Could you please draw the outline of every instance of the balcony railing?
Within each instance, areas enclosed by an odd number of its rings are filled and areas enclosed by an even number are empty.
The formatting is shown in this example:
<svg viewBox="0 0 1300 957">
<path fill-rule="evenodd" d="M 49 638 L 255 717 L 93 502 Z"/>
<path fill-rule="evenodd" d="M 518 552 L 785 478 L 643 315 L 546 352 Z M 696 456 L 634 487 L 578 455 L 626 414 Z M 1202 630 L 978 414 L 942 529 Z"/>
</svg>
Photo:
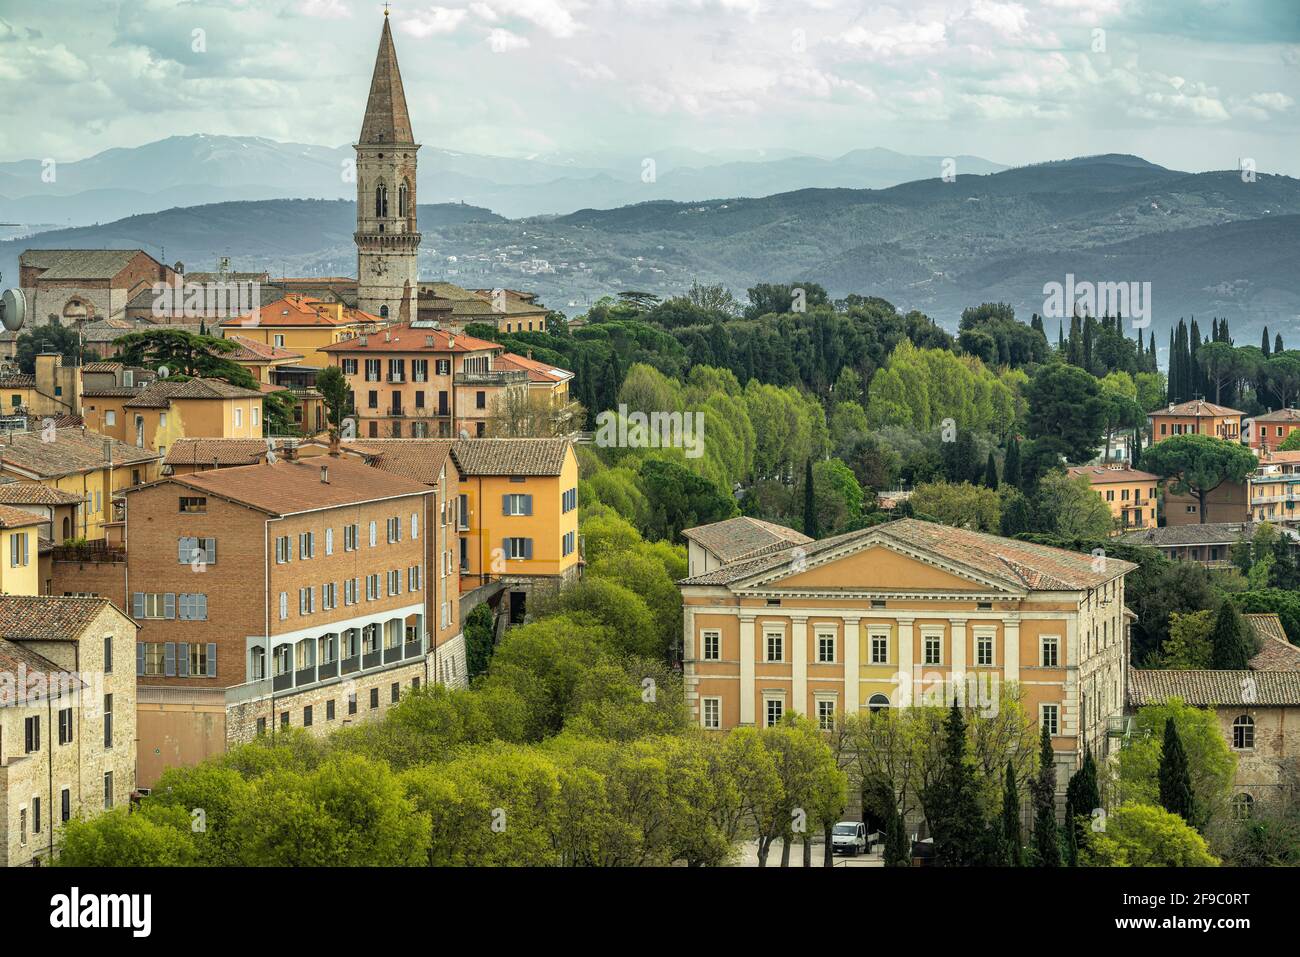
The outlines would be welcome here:
<svg viewBox="0 0 1300 957">
<path fill-rule="evenodd" d="M 52 555 L 54 561 L 121 563 L 126 562 L 126 549 L 120 546 L 110 545 L 104 540 L 100 539 L 75 544 L 55 545 Z"/>
<path fill-rule="evenodd" d="M 405 382 L 405 378 L 403 374 L 399 373 L 389 373 L 386 378 L 386 382 L 393 384 L 400 384 Z"/>
<path fill-rule="evenodd" d="M 383 663 L 383 653 L 379 650 L 365 653 L 362 657 L 362 668 L 367 669 L 379 666 Z"/>
<path fill-rule="evenodd" d="M 514 370 L 494 370 L 490 371 L 470 372 L 460 372 L 455 374 L 454 379 L 455 384 L 470 385 L 493 385 L 497 386 L 516 385 L 526 385 L 528 380 L 526 372 Z"/>
<path fill-rule="evenodd" d="M 357 672 L 361 669 L 361 657 L 358 655 L 343 659 L 341 663 L 341 670 L 342 674 L 349 674 Z"/>
<path fill-rule="evenodd" d="M 383 656 L 383 660 L 385 664 L 393 663 L 402 660 L 403 654 L 403 649 L 401 645 L 395 645 L 384 649 Z"/>
</svg>

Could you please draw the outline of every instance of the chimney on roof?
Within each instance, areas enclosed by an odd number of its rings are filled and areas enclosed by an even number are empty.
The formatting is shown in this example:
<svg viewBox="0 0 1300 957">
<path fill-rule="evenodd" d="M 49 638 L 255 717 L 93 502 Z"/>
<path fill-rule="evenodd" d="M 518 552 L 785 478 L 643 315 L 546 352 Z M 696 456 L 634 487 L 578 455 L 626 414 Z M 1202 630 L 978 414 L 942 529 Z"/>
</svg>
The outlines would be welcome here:
<svg viewBox="0 0 1300 957">
<path fill-rule="evenodd" d="M 322 484 L 329 484 L 329 470 L 328 465 L 322 465 L 320 468 L 320 480 Z"/>
<path fill-rule="evenodd" d="M 530 360 L 534 359 L 533 358 L 533 351 L 531 348 L 527 350 L 527 358 Z"/>
<path fill-rule="evenodd" d="M 448 333 L 448 348 L 454 348 L 455 342 L 455 333 Z"/>
<path fill-rule="evenodd" d="M 282 455 L 285 461 L 293 462 L 297 460 L 297 450 L 295 445 L 286 442 L 282 449 Z"/>
<path fill-rule="evenodd" d="M 391 342 L 391 333 L 385 329 L 384 336 L 384 340 L 386 343 Z"/>
</svg>

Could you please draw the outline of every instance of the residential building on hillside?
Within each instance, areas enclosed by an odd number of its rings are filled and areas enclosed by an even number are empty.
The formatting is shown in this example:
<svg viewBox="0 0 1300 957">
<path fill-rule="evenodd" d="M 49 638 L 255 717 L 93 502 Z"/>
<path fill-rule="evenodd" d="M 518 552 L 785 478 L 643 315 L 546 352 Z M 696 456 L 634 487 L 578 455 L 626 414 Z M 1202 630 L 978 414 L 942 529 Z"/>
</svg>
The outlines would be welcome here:
<svg viewBox="0 0 1300 957">
<path fill-rule="evenodd" d="M 47 693 L 38 698 L 20 695 L 12 684 L 0 700 L 0 865 L 19 866 L 50 862 L 58 845 L 58 832 L 70 819 L 92 817 L 104 810 L 126 805 L 136 786 L 136 701 L 133 668 L 136 625 L 107 599 L 14 596 L 0 596 L 0 671 L 25 676 L 27 689 L 43 687 Z"/>
<path fill-rule="evenodd" d="M 473 606 L 463 607 L 461 599 L 461 533 L 458 525 L 461 478 L 452 450 L 453 440 L 425 439 L 376 439 L 338 443 L 336 452 L 360 460 L 372 468 L 424 484 L 432 492 L 428 524 L 431 531 L 425 536 L 426 556 L 429 578 L 426 584 L 427 612 L 431 642 L 431 673 L 439 683 L 462 687 L 468 679 L 463 631 L 464 619 Z M 314 441 L 300 444 L 297 451 L 304 461 L 317 461 L 333 449 L 329 442 Z"/>
<path fill-rule="evenodd" d="M 102 320 L 123 319 L 127 303 L 140 292 L 148 290 L 157 283 L 174 281 L 175 272 L 140 249 L 28 249 L 19 256 L 19 282 L 28 302 L 30 326 L 41 325 L 50 319 L 66 325 Z"/>
<path fill-rule="evenodd" d="M 1151 473 L 1129 468 L 1124 464 L 1113 465 L 1073 467 L 1067 470 L 1070 477 L 1086 477 L 1094 491 L 1106 502 L 1119 532 L 1128 528 L 1154 527 L 1157 523 L 1157 492 L 1159 477 Z"/>
<path fill-rule="evenodd" d="M 46 351 L 35 357 L 33 374 L 10 373 L 0 377 L 0 414 L 25 414 L 42 418 L 80 413 L 80 380 L 78 367 L 64 365 L 63 355 Z"/>
<path fill-rule="evenodd" d="M 140 781 L 149 785 L 166 765 L 194 763 L 231 745 L 283 727 L 307 727 L 318 733 L 383 714 L 406 688 L 432 681 L 426 590 L 429 572 L 425 542 L 437 515 L 433 492 L 421 482 L 382 472 L 340 455 L 297 460 L 290 451 L 276 462 L 172 476 L 128 491 L 126 514 L 126 574 L 130 614 L 139 623 Z"/>
<path fill-rule="evenodd" d="M 444 329 L 461 330 L 472 323 L 490 325 L 502 332 L 546 331 L 549 309 L 535 302 L 537 294 L 499 288 L 470 290 L 449 282 L 424 282 L 419 285 L 418 317 L 421 322 L 438 322 Z"/>
<path fill-rule="evenodd" d="M 511 622 L 522 622 L 527 614 L 528 595 L 550 592 L 579 575 L 582 563 L 578 533 L 578 465 L 572 442 L 566 439 L 523 438 L 519 439 L 473 439 L 454 442 L 451 452 L 460 474 L 458 517 L 460 580 L 465 591 L 493 581 L 506 584 Z"/>
<path fill-rule="evenodd" d="M 61 537 L 94 540 L 105 539 L 107 531 L 118 520 L 111 505 L 121 491 L 155 478 L 160 458 L 158 454 L 82 428 L 59 428 L 33 432 L 7 433 L 0 437 L 0 480 L 35 482 L 54 490 L 78 496 L 83 504 L 78 510 L 78 523 L 71 535 Z"/>
<path fill-rule="evenodd" d="M 488 435 L 503 437 L 524 436 L 538 437 L 568 435 L 580 427 L 577 417 L 580 407 L 571 397 L 570 385 L 575 373 L 533 359 L 531 355 L 521 356 L 506 352 L 496 357 L 495 368 L 505 371 L 517 370 L 526 374 L 529 388 L 525 394 L 509 388 L 498 394 L 487 430 Z M 526 403 L 510 400 L 525 395 Z"/>
<path fill-rule="evenodd" d="M 1243 615 L 1251 629 L 1258 643 L 1259 650 L 1249 661 L 1250 669 L 1258 671 L 1300 671 L 1300 647 L 1290 642 L 1283 626 L 1279 615 L 1268 613 L 1248 613 Z"/>
<path fill-rule="evenodd" d="M 269 447 L 266 439 L 218 438 L 190 439 L 178 439 L 171 445 L 162 463 L 162 475 L 183 475 L 215 468 L 235 467 L 256 464 L 266 460 Z"/>
<path fill-rule="evenodd" d="M 303 365 L 317 369 L 330 365 L 330 356 L 320 351 L 324 347 L 348 338 L 374 331 L 386 323 L 380 317 L 347 306 L 340 302 L 328 302 L 298 294 L 288 294 L 261 308 L 257 314 L 250 314 L 221 322 L 219 327 L 224 337 L 239 336 L 246 348 L 252 342 L 299 354 Z"/>
<path fill-rule="evenodd" d="M 42 523 L 41 517 L 28 511 L 11 506 L 0 504 L 0 595 L 24 595 L 33 596 L 41 594 L 38 530 Z"/>
<path fill-rule="evenodd" d="M 1208 402 L 1201 398 L 1177 404 L 1171 403 L 1165 408 L 1152 411 L 1148 417 L 1151 427 L 1152 443 L 1159 442 L 1176 435 L 1193 434 L 1207 435 L 1234 441 L 1241 441 L 1241 423 L 1244 412 Z"/>
<path fill-rule="evenodd" d="M 746 516 L 734 518 L 688 529 L 682 532 L 687 541 L 688 555 L 688 577 L 705 574 L 732 562 L 758 557 L 767 553 L 814 542 L 811 538 L 798 531 L 766 521 Z"/>
<path fill-rule="evenodd" d="M 1133 531 L 1123 535 L 1119 539 L 1122 543 L 1148 546 L 1156 549 L 1171 560 L 1193 562 L 1213 568 L 1231 565 L 1232 548 L 1240 541 L 1252 539 L 1257 528 L 1256 523 L 1242 522 L 1222 522 L 1151 528 Z M 1299 540 L 1294 532 L 1285 532 L 1295 541 Z"/>
<path fill-rule="evenodd" d="M 1291 432 L 1300 427 L 1300 409 L 1288 407 L 1253 417 L 1250 421 L 1249 440 L 1250 447 L 1261 455 L 1277 450 Z"/>
<path fill-rule="evenodd" d="M 12 481 L 0 483 L 0 504 L 26 511 L 37 517 L 39 536 L 52 542 L 60 542 L 73 537 L 79 526 L 77 515 L 83 501 L 81 495 L 55 489 L 34 481 Z"/>
<path fill-rule="evenodd" d="M 1275 451 L 1261 453 L 1259 468 L 1248 478 L 1249 516 L 1255 522 L 1267 521 L 1293 528 L 1300 524 L 1300 513 L 1296 506 L 1300 499 L 1300 451 Z"/>
<path fill-rule="evenodd" d="M 508 389 L 528 390 L 528 373 L 518 369 L 500 370 L 496 363 L 504 348 L 495 343 L 439 329 L 397 325 L 378 332 L 341 341 L 322 348 L 341 369 L 351 388 L 359 438 L 449 438 L 464 433 L 470 436 L 484 436 L 501 393 Z"/>
<path fill-rule="evenodd" d="M 832 729 L 848 713 L 918 704 L 996 702 L 1004 684 L 1015 683 L 1027 714 L 1052 734 L 1061 788 L 1088 748 L 1103 761 L 1109 755 L 1108 720 L 1124 711 L 1130 614 L 1124 608 L 1124 579 L 1133 564 L 911 519 L 900 519 L 816 542 L 802 543 L 729 562 L 679 582 L 684 604 L 684 672 L 687 701 L 695 722 L 710 730 L 773 725 L 790 711 L 808 716 L 824 729 Z M 723 529 L 713 528 L 709 536 L 725 541 Z"/>
<path fill-rule="evenodd" d="M 160 380 L 141 387 L 110 387 L 83 394 L 83 417 L 89 429 L 117 440 L 165 456 L 169 447 L 182 438 L 260 438 L 263 433 L 263 393 L 235 386 L 216 378 L 197 378 L 184 381 Z"/>
<path fill-rule="evenodd" d="M 1238 820 L 1250 818 L 1259 804 L 1278 797 L 1295 794 L 1300 784 L 1300 738 L 1294 731 L 1300 724 L 1300 671 L 1130 670 L 1128 704 L 1131 711 L 1177 698 L 1191 706 L 1213 709 L 1226 742 L 1238 758 L 1233 786 L 1232 813 Z"/>
</svg>

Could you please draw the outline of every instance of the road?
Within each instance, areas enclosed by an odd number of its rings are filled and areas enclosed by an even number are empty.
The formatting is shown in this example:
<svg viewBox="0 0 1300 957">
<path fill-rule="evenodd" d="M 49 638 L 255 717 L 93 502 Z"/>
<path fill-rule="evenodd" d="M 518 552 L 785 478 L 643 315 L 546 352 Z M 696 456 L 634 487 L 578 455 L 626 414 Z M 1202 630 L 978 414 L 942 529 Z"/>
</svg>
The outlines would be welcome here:
<svg viewBox="0 0 1300 957">
<path fill-rule="evenodd" d="M 861 855 L 855 858 L 844 855 L 834 855 L 834 867 L 884 867 L 881 852 L 877 850 L 869 854 Z M 746 841 L 741 843 L 736 866 L 747 867 L 758 867 L 757 841 Z M 780 867 L 782 842 L 778 840 L 773 843 L 769 852 L 767 867 Z M 802 867 L 803 846 L 799 841 L 795 841 L 791 846 L 790 867 Z M 812 846 L 812 866 L 817 867 L 824 867 L 823 845 L 818 842 Z"/>
</svg>

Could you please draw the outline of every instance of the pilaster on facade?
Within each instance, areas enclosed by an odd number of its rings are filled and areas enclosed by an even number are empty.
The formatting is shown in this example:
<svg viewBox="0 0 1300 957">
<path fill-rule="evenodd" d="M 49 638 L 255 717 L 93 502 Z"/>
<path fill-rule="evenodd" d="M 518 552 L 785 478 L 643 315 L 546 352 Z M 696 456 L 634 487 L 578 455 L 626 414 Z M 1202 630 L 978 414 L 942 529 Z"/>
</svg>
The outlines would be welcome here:
<svg viewBox="0 0 1300 957">
<path fill-rule="evenodd" d="M 806 615 L 791 615 L 791 626 L 792 664 L 791 672 L 792 682 L 792 700 L 789 705 L 791 709 L 806 716 L 808 694 L 808 619 Z"/>
<path fill-rule="evenodd" d="M 1003 668 L 1003 679 L 1008 682 L 1018 682 L 1020 678 L 1020 621 L 1018 613 L 1010 613 L 1003 619 L 1003 631 L 1004 635 L 1003 648 L 1004 661 Z"/>
<path fill-rule="evenodd" d="M 919 690 L 916 686 L 920 680 L 921 666 L 913 635 L 914 617 L 899 617 L 897 621 L 898 625 L 898 666 L 899 670 L 898 691 L 899 707 L 909 707 L 916 698 Z"/>
<path fill-rule="evenodd" d="M 756 613 L 749 611 L 741 611 L 739 629 L 740 637 L 740 725 L 751 726 L 755 723 L 755 660 L 756 650 L 755 623 Z"/>
<path fill-rule="evenodd" d="M 844 697 L 843 707 L 845 715 L 856 714 L 860 707 L 860 617 L 843 616 L 843 621 Z"/>
</svg>

